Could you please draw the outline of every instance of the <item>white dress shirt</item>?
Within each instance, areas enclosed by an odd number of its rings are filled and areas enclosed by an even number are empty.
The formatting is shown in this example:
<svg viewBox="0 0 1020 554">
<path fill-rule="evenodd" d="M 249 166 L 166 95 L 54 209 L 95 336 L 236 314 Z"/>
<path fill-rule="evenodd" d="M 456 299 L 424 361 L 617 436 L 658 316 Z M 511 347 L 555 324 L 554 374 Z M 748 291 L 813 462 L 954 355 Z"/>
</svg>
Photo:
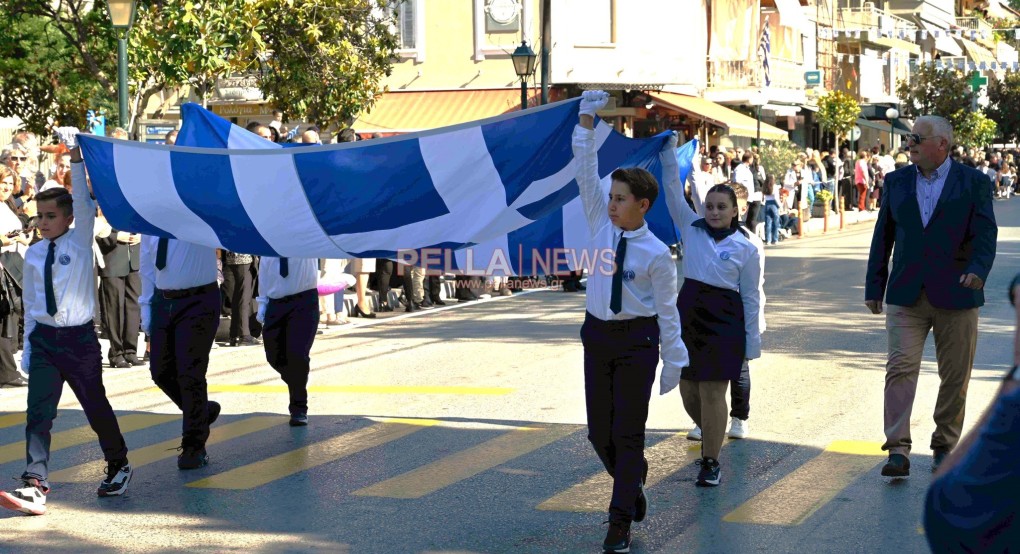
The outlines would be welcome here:
<svg viewBox="0 0 1020 554">
<path fill-rule="evenodd" d="M 734 171 L 733 182 L 741 184 L 745 187 L 750 195 L 755 191 L 753 174 L 748 164 L 740 163 Z"/>
<path fill-rule="evenodd" d="M 746 359 L 755 359 L 761 356 L 761 334 L 765 329 L 764 308 L 765 302 L 764 285 L 764 264 L 763 245 L 754 233 L 745 234 L 738 231 L 718 242 L 704 229 L 691 225 L 700 218 L 683 199 L 679 178 L 675 171 L 663 166 L 664 193 L 670 214 L 684 238 L 684 255 L 683 271 L 685 279 L 692 279 L 717 287 L 735 291 L 740 294 L 743 306 L 745 322 Z"/>
<path fill-rule="evenodd" d="M 597 318 L 605 321 L 657 316 L 660 333 L 660 353 L 665 370 L 677 372 L 689 364 L 689 356 L 681 337 L 679 313 L 676 306 L 677 294 L 677 277 L 675 263 L 667 246 L 650 232 L 646 223 L 636 230 L 625 231 L 612 224 L 608 215 L 607 192 L 600 183 L 594 131 L 577 125 L 573 135 L 573 150 L 580 195 L 589 226 L 591 248 L 596 252 L 594 271 L 589 272 L 586 299 L 587 311 Z M 623 267 L 625 274 L 634 276 L 623 280 L 620 313 L 614 314 L 610 308 L 614 264 L 602 262 L 614 259 L 620 236 L 627 237 L 627 247 Z M 660 158 L 671 158 L 676 167 L 675 155 L 668 153 Z"/>
<path fill-rule="evenodd" d="M 140 271 L 142 282 L 142 293 L 139 299 L 139 304 L 149 305 L 155 289 L 164 290 L 176 290 L 187 289 L 217 282 L 217 258 L 215 249 L 174 239 L 168 240 L 166 267 L 162 270 L 156 269 L 155 264 L 159 237 L 143 235 L 141 242 L 140 263 Z"/>
<path fill-rule="evenodd" d="M 93 249 L 93 231 L 96 215 L 96 205 L 89 195 L 83 163 L 72 163 L 73 203 L 74 226 L 52 241 L 44 239 L 31 246 L 26 253 L 23 296 L 25 337 L 26 344 L 37 323 L 55 327 L 71 327 L 85 324 L 94 319 L 96 300 Z M 52 268 L 52 279 L 57 312 L 51 317 L 47 311 L 45 288 L 45 263 L 51 241 L 56 243 Z"/>
<path fill-rule="evenodd" d="M 276 257 L 261 256 L 259 264 L 259 285 L 257 301 L 260 310 L 272 299 L 279 299 L 312 289 L 316 289 L 318 282 L 318 258 L 288 258 L 288 276 L 283 278 L 280 274 L 280 258 Z"/>
</svg>

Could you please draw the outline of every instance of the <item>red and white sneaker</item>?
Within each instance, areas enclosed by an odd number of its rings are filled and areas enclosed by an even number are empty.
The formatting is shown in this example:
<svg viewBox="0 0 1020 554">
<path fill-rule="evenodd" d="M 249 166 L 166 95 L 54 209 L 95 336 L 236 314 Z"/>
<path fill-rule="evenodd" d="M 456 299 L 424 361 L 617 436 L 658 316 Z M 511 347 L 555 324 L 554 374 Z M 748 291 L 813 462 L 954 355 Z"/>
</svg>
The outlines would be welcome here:
<svg viewBox="0 0 1020 554">
<path fill-rule="evenodd" d="M 0 491 L 0 506 L 12 510 L 19 511 L 31 515 L 43 515 L 46 511 L 45 501 L 48 490 L 41 486 L 38 480 L 34 478 L 21 478 L 23 486 L 10 492 Z"/>
</svg>

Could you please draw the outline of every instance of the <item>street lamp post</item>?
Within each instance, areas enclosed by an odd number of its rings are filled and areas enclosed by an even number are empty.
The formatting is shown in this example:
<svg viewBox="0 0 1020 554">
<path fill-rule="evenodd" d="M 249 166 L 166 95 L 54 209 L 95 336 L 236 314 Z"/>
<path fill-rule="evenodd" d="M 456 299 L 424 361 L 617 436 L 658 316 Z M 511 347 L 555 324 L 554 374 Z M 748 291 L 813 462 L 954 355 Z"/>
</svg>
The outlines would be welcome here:
<svg viewBox="0 0 1020 554">
<path fill-rule="evenodd" d="M 537 59 L 535 52 L 528 46 L 526 41 L 522 41 L 521 45 L 517 47 L 511 56 L 517 76 L 521 79 L 521 109 L 525 110 L 528 104 L 527 97 L 527 78 L 534 73 Z"/>
<path fill-rule="evenodd" d="M 108 4 L 112 27 L 120 33 L 118 40 L 118 90 L 119 122 L 122 127 L 127 128 L 129 115 L 128 102 L 128 83 L 127 38 L 134 20 L 135 12 L 135 0 L 108 0 Z"/>
<path fill-rule="evenodd" d="M 752 106 L 756 108 L 756 113 L 757 127 L 755 145 L 756 146 L 760 147 L 761 125 L 761 112 L 762 106 L 767 102 L 764 93 L 759 90 L 752 94 L 748 102 Z"/>
<path fill-rule="evenodd" d="M 888 152 L 892 156 L 895 128 L 895 121 L 900 115 L 897 109 L 893 108 L 888 108 L 885 113 L 886 118 L 890 121 L 890 139 Z"/>
</svg>

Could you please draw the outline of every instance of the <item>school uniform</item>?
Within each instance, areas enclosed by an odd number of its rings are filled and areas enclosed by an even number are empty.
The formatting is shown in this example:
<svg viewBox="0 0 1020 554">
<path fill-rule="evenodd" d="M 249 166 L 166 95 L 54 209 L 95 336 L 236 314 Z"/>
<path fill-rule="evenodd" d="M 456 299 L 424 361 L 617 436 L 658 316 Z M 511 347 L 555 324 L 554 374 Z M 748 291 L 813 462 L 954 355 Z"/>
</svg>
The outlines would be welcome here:
<svg viewBox="0 0 1020 554">
<path fill-rule="evenodd" d="M 187 453 L 188 448 L 203 449 L 209 434 L 209 419 L 216 419 L 209 411 L 206 376 L 210 352 L 218 326 L 220 311 L 220 295 L 217 283 L 217 262 L 215 249 L 178 240 L 144 236 L 142 240 L 141 257 L 142 295 L 139 300 L 145 321 L 148 310 L 150 345 L 150 371 L 154 382 L 182 411 L 182 445 Z"/>
<path fill-rule="evenodd" d="M 72 163 L 74 227 L 54 240 L 43 239 L 30 247 L 26 254 L 23 297 L 25 346 L 23 354 L 23 366 L 29 374 L 26 432 L 27 466 L 22 479 L 35 478 L 46 490 L 52 425 L 65 381 L 79 401 L 92 429 L 96 433 L 106 461 L 126 463 L 128 450 L 112 408 L 107 398 L 102 378 L 102 353 L 93 320 L 97 300 L 94 283 L 93 230 L 95 223 L 96 205 L 89 195 L 83 163 Z"/>
<path fill-rule="evenodd" d="M 605 191 L 600 183 L 595 145 L 596 131 L 577 126 L 573 135 L 573 145 L 580 195 L 589 225 L 591 246 L 600 255 L 615 252 L 615 264 L 600 264 L 589 272 L 585 321 L 580 332 L 584 350 L 585 387 L 589 440 L 615 483 L 609 509 L 610 521 L 629 522 L 633 519 L 647 468 L 644 456 L 645 426 L 652 387 L 661 350 L 664 382 L 667 375 L 679 375 L 681 368 L 688 364 L 688 354 L 680 336 L 680 321 L 675 304 L 677 292 L 676 268 L 668 247 L 653 235 L 646 224 L 633 231 L 625 231 L 612 224 L 608 216 Z"/>
<path fill-rule="evenodd" d="M 310 368 L 310 351 L 316 335 L 319 313 L 317 283 L 318 279 L 318 260 L 313 258 L 279 258 L 262 256 L 259 265 L 259 294 L 257 298 L 260 316 L 263 321 L 263 342 L 268 363 L 281 375 L 289 390 L 289 411 L 292 417 L 291 425 L 303 425 L 301 418 L 307 417 L 307 385 Z"/>
<path fill-rule="evenodd" d="M 684 239 L 685 249 L 684 268 L 684 283 L 678 295 L 677 304 L 683 326 L 683 338 L 690 355 L 690 365 L 683 370 L 681 377 L 681 391 L 686 411 L 703 430 L 704 457 L 716 459 L 725 429 L 726 410 L 725 391 L 729 382 L 740 378 L 745 359 L 755 359 L 761 356 L 761 333 L 764 328 L 763 245 L 754 234 L 733 228 L 718 230 L 713 229 L 683 201 L 679 177 L 664 169 L 665 193 L 668 208 Z M 699 386 L 695 383 L 712 383 L 706 386 Z M 704 412 L 702 405 L 709 405 Z"/>
<path fill-rule="evenodd" d="M 139 273 L 140 244 L 129 245 L 118 240 L 118 231 L 112 230 L 107 237 L 95 239 L 104 265 L 99 268 L 102 323 L 111 347 L 108 356 L 111 366 L 116 367 L 118 361 L 136 365 L 144 365 L 137 358 L 138 339 L 140 324 L 140 309 L 138 303 L 138 298 L 141 291 L 141 279 Z"/>
</svg>

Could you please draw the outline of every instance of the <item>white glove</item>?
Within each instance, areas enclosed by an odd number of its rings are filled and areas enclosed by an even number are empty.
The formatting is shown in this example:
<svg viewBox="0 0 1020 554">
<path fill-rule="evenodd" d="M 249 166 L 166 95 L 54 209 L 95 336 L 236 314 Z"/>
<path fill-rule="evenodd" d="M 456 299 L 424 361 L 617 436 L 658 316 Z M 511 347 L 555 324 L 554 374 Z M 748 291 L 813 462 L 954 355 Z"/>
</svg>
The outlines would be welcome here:
<svg viewBox="0 0 1020 554">
<path fill-rule="evenodd" d="M 29 342 L 26 338 L 24 345 L 22 357 L 21 362 L 21 369 L 24 374 L 29 374 L 29 367 L 31 356 L 31 347 Z"/>
<path fill-rule="evenodd" d="M 609 98 L 609 94 L 600 90 L 589 90 L 582 93 L 579 111 L 579 115 L 588 115 L 595 116 L 596 111 L 603 109 L 607 105 Z"/>
<path fill-rule="evenodd" d="M 681 379 L 681 370 L 671 365 L 665 365 L 664 363 L 660 376 L 660 395 L 663 395 L 669 392 L 678 386 Z"/>
<path fill-rule="evenodd" d="M 674 131 L 669 133 L 669 135 L 667 140 L 663 147 L 662 151 L 667 151 L 674 154 L 678 144 L 678 134 Z"/>
<path fill-rule="evenodd" d="M 260 304 L 257 312 L 256 317 L 257 321 L 261 324 L 265 323 L 266 312 L 267 308 L 267 304 Z"/>
<path fill-rule="evenodd" d="M 151 335 L 151 305 L 147 304 L 143 304 L 140 306 L 141 322 L 141 327 L 143 332 L 147 335 Z"/>
</svg>

